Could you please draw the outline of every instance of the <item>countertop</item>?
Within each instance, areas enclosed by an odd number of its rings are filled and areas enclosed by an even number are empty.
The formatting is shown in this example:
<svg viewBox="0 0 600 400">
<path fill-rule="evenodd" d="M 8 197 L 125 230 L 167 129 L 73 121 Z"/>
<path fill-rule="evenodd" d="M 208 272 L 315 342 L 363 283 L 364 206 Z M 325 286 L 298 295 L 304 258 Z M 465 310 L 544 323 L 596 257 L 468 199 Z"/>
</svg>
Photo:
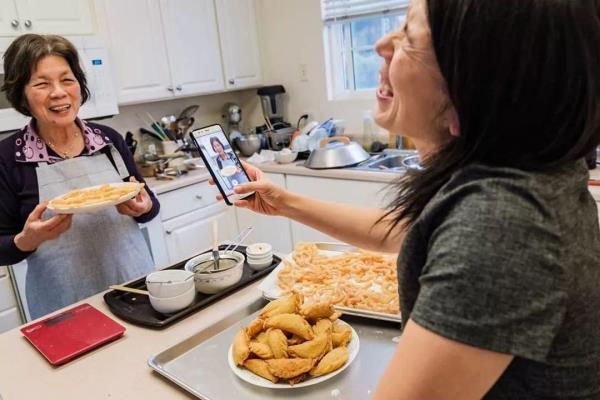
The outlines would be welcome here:
<svg viewBox="0 0 600 400">
<path fill-rule="evenodd" d="M 206 168 L 199 168 L 194 170 L 188 171 L 188 173 L 172 180 L 159 180 L 155 178 L 145 178 L 146 182 L 152 191 L 157 195 L 197 183 L 206 181 L 210 178 L 210 174 Z"/>
<path fill-rule="evenodd" d="M 152 356 L 211 326 L 220 320 L 258 299 L 260 295 L 257 282 L 162 330 L 147 329 L 124 322 L 112 314 L 104 302 L 102 293 L 84 300 L 127 328 L 124 337 L 97 349 L 62 366 L 52 367 L 22 335 L 18 327 L 0 335 L 0 399 L 5 400 L 46 399 L 142 399 L 146 400 L 183 399 L 195 399 L 195 397 L 172 384 L 151 370 L 146 361 Z"/>
</svg>

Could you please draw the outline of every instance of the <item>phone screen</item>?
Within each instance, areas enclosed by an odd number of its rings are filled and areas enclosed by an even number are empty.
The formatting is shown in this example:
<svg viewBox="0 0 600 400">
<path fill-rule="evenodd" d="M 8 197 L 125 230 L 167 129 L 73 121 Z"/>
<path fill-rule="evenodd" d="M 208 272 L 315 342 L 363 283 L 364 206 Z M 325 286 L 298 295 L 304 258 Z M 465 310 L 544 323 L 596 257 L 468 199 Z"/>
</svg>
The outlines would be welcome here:
<svg viewBox="0 0 600 400">
<path fill-rule="evenodd" d="M 191 135 L 199 150 L 207 166 L 211 171 L 214 179 L 221 192 L 224 197 L 229 197 L 234 195 L 233 187 L 251 181 L 248 177 L 224 132 L 220 125 L 213 125 L 208 127 L 194 130 Z"/>
</svg>

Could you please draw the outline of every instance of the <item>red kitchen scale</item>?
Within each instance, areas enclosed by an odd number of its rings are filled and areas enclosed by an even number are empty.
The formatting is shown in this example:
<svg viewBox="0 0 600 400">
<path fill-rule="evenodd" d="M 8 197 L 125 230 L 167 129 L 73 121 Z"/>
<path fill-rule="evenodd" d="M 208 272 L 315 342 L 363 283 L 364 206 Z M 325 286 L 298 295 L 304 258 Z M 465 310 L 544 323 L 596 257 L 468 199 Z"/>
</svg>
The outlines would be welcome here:
<svg viewBox="0 0 600 400">
<path fill-rule="evenodd" d="M 53 365 L 60 365 L 103 344 L 121 337 L 126 329 L 122 326 L 89 304 L 85 303 L 22 328 L 21 332 L 42 355 Z"/>
</svg>

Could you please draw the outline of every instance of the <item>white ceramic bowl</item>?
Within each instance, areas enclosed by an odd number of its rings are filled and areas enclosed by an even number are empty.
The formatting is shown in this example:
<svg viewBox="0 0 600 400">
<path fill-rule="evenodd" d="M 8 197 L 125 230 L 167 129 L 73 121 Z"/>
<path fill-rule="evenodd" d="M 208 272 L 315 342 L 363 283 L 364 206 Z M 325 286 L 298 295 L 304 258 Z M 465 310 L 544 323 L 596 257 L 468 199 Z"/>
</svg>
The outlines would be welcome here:
<svg viewBox="0 0 600 400">
<path fill-rule="evenodd" d="M 268 267 L 272 264 L 273 260 L 272 254 L 270 257 L 265 259 L 262 261 L 254 261 L 249 260 L 247 261 L 250 268 L 256 271 L 259 271 L 264 269 Z"/>
<path fill-rule="evenodd" d="M 222 270 L 213 271 L 211 267 L 204 270 L 206 272 L 195 272 L 196 268 L 201 264 L 213 260 L 212 253 L 204 253 L 189 260 L 185 265 L 185 270 L 194 272 L 195 287 L 198 292 L 206 294 L 215 294 L 237 283 L 242 277 L 245 258 L 243 254 L 238 252 L 229 252 L 220 251 L 219 255 L 221 259 L 229 258 L 235 260 L 236 264 L 230 268 Z"/>
<path fill-rule="evenodd" d="M 165 298 L 156 297 L 149 293 L 150 304 L 157 311 L 164 314 L 169 314 L 174 313 L 183 309 L 191 305 L 194 301 L 196 294 L 195 286 L 191 286 L 188 290 L 181 294 L 177 296 L 171 297 L 163 297 Z"/>
<path fill-rule="evenodd" d="M 150 273 L 146 278 L 146 286 L 150 294 L 155 297 L 162 298 L 174 297 L 182 294 L 189 290 L 189 288 L 194 286 L 193 273 L 183 270 L 161 270 Z"/>
<path fill-rule="evenodd" d="M 268 243 L 254 243 L 247 246 L 246 250 L 246 254 L 248 258 L 260 258 L 270 254 L 272 255 L 272 246 Z"/>
<path fill-rule="evenodd" d="M 280 152 L 274 152 L 274 156 L 275 160 L 276 161 L 281 164 L 285 164 L 290 163 L 296 160 L 298 154 L 296 151 L 292 151 L 288 152 L 278 151 Z"/>
</svg>

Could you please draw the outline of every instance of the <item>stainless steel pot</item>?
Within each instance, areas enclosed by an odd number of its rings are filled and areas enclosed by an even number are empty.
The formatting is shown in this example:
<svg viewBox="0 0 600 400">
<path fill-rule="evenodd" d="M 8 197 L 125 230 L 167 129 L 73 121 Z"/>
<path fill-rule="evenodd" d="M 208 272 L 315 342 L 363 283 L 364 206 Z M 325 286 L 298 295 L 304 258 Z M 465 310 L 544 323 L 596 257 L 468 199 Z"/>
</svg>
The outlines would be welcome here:
<svg viewBox="0 0 600 400">
<path fill-rule="evenodd" d="M 249 157 L 253 155 L 253 154 L 261 149 L 261 140 L 258 136 L 254 134 L 248 135 L 243 135 L 234 139 L 234 144 L 244 156 Z"/>
<path fill-rule="evenodd" d="M 371 156 L 357 143 L 351 141 L 348 137 L 340 136 L 336 136 L 324 139 L 320 142 L 319 147 L 312 151 L 308 159 L 305 164 L 306 167 L 313 169 L 318 169 L 341 168 L 356 165 L 366 160 Z"/>
</svg>

